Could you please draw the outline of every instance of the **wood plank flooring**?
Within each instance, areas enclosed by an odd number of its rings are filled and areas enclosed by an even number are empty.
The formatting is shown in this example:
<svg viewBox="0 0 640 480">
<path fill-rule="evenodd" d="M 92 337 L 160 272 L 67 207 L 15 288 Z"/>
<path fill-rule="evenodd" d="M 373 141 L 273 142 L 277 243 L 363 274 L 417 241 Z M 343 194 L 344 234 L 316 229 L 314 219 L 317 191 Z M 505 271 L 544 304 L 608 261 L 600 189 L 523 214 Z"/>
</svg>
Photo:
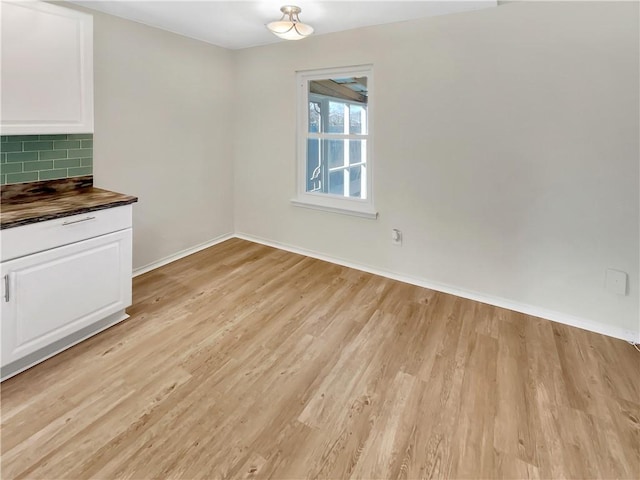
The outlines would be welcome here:
<svg viewBox="0 0 640 480">
<path fill-rule="evenodd" d="M 1 384 L 2 478 L 76 479 L 81 478 L 274 478 L 278 479 L 333 478 L 385 479 L 406 478 L 640 478 L 640 354 L 625 342 L 236 239 L 233 239 L 136 278 L 130 319 Z"/>
</svg>

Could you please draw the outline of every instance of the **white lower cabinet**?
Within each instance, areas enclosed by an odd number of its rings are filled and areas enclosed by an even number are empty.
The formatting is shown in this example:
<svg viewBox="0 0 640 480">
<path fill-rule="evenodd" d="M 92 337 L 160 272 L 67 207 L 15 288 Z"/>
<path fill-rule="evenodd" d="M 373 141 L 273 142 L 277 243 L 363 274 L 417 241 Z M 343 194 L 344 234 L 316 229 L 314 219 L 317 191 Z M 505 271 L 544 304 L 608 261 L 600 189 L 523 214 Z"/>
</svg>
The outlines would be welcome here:
<svg viewBox="0 0 640 480">
<path fill-rule="evenodd" d="M 2 276 L 4 283 L 4 296 L 2 304 L 2 366 L 42 348 L 94 322 L 123 309 L 131 304 L 131 276 L 125 273 L 131 270 L 131 229 L 110 234 L 6 262 L 2 266 Z"/>
<path fill-rule="evenodd" d="M 132 228 L 124 229 L 37 252 L 2 262 L 1 267 L 2 293 L 0 344 L 0 352 L 3 380 L 127 317 L 124 309 L 132 304 Z M 131 207 L 121 207 L 125 219 Z M 16 227 L 12 235 L 20 234 L 19 229 L 28 227 Z M 100 222 L 103 218 L 97 213 L 95 221 Z M 79 236 L 87 235 L 80 230 L 76 230 Z M 47 228 L 41 223 L 37 228 Z"/>
</svg>

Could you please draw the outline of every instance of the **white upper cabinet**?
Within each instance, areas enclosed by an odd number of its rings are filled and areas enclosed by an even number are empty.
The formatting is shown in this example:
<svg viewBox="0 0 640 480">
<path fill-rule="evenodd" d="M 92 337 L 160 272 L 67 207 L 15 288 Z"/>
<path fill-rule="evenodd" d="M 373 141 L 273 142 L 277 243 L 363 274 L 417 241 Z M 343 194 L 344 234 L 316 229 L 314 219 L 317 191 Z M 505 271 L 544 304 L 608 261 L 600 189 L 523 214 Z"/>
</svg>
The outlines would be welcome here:
<svg viewBox="0 0 640 480">
<path fill-rule="evenodd" d="M 37 1 L 15 1 L 3 0 L 0 4 L 1 28 L 1 103 L 0 130 L 3 135 L 34 134 L 93 133 L 93 19 L 91 15 L 55 5 Z"/>
</svg>

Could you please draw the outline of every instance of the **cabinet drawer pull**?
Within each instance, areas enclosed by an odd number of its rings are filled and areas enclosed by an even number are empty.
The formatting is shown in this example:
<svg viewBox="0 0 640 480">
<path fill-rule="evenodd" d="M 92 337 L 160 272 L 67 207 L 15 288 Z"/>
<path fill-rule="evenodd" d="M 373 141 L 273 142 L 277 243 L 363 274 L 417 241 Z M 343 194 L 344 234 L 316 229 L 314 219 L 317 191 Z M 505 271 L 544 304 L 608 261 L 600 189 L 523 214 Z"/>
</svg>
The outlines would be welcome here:
<svg viewBox="0 0 640 480">
<path fill-rule="evenodd" d="M 95 219 L 97 217 L 87 217 L 85 218 L 73 221 L 67 221 L 62 224 L 64 226 L 66 226 L 83 222 Z"/>
<path fill-rule="evenodd" d="M 9 302 L 10 300 L 10 279 L 8 274 L 4 275 L 5 292 L 4 296 L 5 302 Z"/>
</svg>

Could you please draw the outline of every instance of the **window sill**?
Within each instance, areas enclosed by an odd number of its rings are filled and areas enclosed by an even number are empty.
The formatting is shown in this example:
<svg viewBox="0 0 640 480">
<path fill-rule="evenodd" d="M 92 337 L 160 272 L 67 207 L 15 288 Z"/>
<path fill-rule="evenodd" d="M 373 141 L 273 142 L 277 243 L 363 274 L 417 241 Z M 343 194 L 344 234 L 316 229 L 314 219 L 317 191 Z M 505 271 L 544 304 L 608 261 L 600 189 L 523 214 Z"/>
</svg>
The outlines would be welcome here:
<svg viewBox="0 0 640 480">
<path fill-rule="evenodd" d="M 347 215 L 370 219 L 377 219 L 378 213 L 368 206 L 360 208 L 354 207 L 353 208 L 347 207 L 342 207 L 323 205 L 298 199 L 290 199 L 293 206 L 322 211 Z"/>
</svg>

